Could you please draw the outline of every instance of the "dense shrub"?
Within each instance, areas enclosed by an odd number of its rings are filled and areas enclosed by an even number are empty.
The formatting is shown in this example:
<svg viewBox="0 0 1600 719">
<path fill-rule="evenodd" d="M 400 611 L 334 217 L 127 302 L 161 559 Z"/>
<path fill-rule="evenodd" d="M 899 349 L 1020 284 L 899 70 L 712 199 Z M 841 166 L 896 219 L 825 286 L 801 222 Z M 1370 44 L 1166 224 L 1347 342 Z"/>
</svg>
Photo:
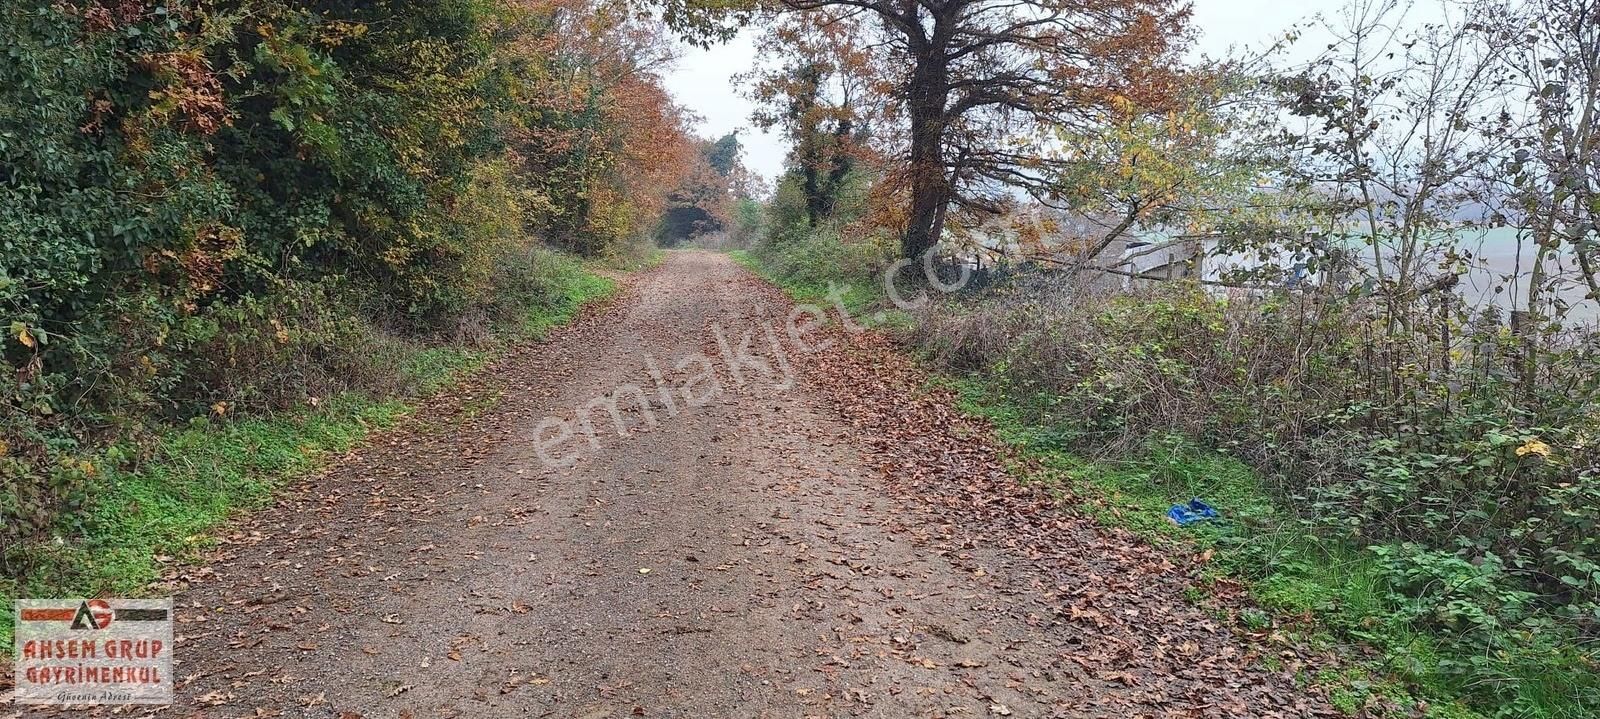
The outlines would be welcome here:
<svg viewBox="0 0 1600 719">
<path fill-rule="evenodd" d="M 484 344 L 498 330 L 522 331 L 530 309 L 556 306 L 573 283 L 572 265 L 539 248 L 551 241 L 597 256 L 611 255 L 650 226 L 661 194 L 641 185 L 675 172 L 673 148 L 690 146 L 681 116 L 649 72 L 622 72 L 662 47 L 653 26 L 603 0 L 554 0 L 520 3 L 474 0 L 339 4 L 292 0 L 130 2 L 18 0 L 0 5 L 0 327 L 5 330 L 0 379 L 0 555 L 14 571 L 32 542 L 71 523 L 109 463 L 136 462 L 159 431 L 204 417 L 227 418 L 292 408 L 354 390 L 377 396 L 410 390 L 405 358 L 428 346 Z M 639 22 L 629 33 L 573 33 L 573 27 L 604 27 Z"/>
<path fill-rule="evenodd" d="M 877 281 L 890 247 L 886 242 L 866 240 L 848 242 L 831 233 L 820 233 L 808 241 L 798 242 L 770 242 L 759 245 L 754 251 L 775 274 L 797 284 L 813 287 L 825 287 L 831 282 L 846 282 L 870 284 Z"/>
<path fill-rule="evenodd" d="M 739 217 L 750 238 L 749 252 L 764 273 L 781 281 L 791 292 L 819 302 L 836 291 L 853 311 L 883 297 L 884 272 L 894 258 L 896 242 L 888 231 L 866 223 L 866 192 L 874 177 L 859 170 L 847 176 L 828 201 L 833 211 L 817 218 L 813 225 L 801 173 L 792 170 L 778 180 L 775 193 L 764 207 L 741 207 Z"/>
<path fill-rule="evenodd" d="M 1493 652 L 1514 651 L 1557 636 L 1580 646 L 1600 633 L 1600 501 L 1599 406 L 1600 342 L 1590 333 L 1562 333 L 1533 348 L 1489 316 L 1459 317 L 1432 300 L 1418 302 L 1413 327 L 1389 330 L 1366 300 L 1317 292 L 1221 297 L 1184 282 L 1113 294 L 1093 291 L 1062 277 L 1032 275 L 979 294 L 939 304 L 919 316 L 915 341 L 941 365 L 957 372 L 981 372 L 1074 450 L 1092 453 L 1137 450 L 1154 438 L 1179 434 L 1230 452 L 1258 468 L 1282 503 L 1316 530 L 1372 550 L 1408 620 L 1463 643 Z M 1537 353 L 1536 387 L 1519 381 L 1529 352 Z"/>
</svg>

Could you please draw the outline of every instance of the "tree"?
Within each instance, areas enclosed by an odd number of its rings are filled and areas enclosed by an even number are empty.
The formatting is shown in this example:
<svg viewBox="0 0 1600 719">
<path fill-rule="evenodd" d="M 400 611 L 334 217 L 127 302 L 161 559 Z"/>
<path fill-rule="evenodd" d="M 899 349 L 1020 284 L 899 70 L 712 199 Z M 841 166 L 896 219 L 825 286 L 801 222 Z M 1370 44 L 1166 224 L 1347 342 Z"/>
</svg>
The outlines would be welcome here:
<svg viewBox="0 0 1600 719">
<path fill-rule="evenodd" d="M 677 57 L 661 26 L 620 0 L 518 0 L 517 11 L 500 33 L 503 45 L 500 62 L 513 79 L 512 97 L 522 111 L 510 113 L 508 135 L 525 179 L 548 201 L 543 215 L 532 219 L 552 241 L 589 256 L 608 252 L 623 240 L 644 236 L 669 204 L 668 193 L 693 171 L 699 155 L 689 127 L 689 117 L 662 86 L 657 73 Z"/>
<path fill-rule="evenodd" d="M 718 41 L 725 41 L 733 37 L 750 18 L 758 4 L 752 0 L 650 0 L 646 3 L 659 9 L 662 21 L 686 43 L 703 47 Z"/>
<path fill-rule="evenodd" d="M 730 133 L 714 141 L 699 140 L 697 156 L 689 169 L 667 195 L 668 206 L 656 233 L 657 244 L 674 246 L 706 234 L 722 232 L 734 224 L 736 204 L 740 199 L 748 197 L 749 174 L 741 161 L 742 149 L 735 133 Z"/>
<path fill-rule="evenodd" d="M 1383 298 L 1390 330 L 1409 322 L 1408 300 L 1421 293 L 1449 286 L 1467 258 L 1458 253 L 1453 232 L 1463 224 L 1486 219 L 1482 210 L 1492 201 L 1488 179 L 1494 159 L 1503 155 L 1514 132 L 1514 116 L 1504 110 L 1506 35 L 1492 31 L 1493 3 L 1467 4 L 1441 21 L 1404 31 L 1402 23 L 1410 6 L 1397 0 L 1359 0 L 1348 7 L 1340 23 L 1328 27 L 1335 37 L 1327 52 L 1302 71 L 1281 80 L 1288 110 L 1306 123 L 1288 138 L 1298 150 L 1295 179 L 1328 199 L 1328 231 L 1337 239 L 1356 239 L 1367 244 L 1374 291 Z"/>
<path fill-rule="evenodd" d="M 476 342 L 491 325 L 521 326 L 529 311 L 559 297 L 566 281 L 537 246 L 541 235 L 588 253 L 614 253 L 620 240 L 642 238 L 696 154 L 683 112 L 663 89 L 655 71 L 672 54 L 663 26 L 624 0 L 428 0 L 416 2 L 313 2 L 309 0 L 72 2 L 7 0 L 0 8 L 0 193 L 0 326 L 7 327 L 0 365 L 0 565 L 94 494 L 92 465 L 107 457 L 104 446 L 145 447 L 151 429 L 190 418 L 285 408 L 312 397 L 406 386 L 395 351 L 451 339 Z"/>
<path fill-rule="evenodd" d="M 732 132 L 704 146 L 702 153 L 708 163 L 717 174 L 725 178 L 731 178 L 740 167 L 740 159 L 744 149 L 738 138 L 737 132 Z"/>
<path fill-rule="evenodd" d="M 1164 109 L 1176 84 L 1175 65 L 1187 41 L 1188 8 L 1170 0 L 782 0 L 788 10 L 823 13 L 822 23 L 859 21 L 860 51 L 871 55 L 868 66 L 884 87 L 894 90 L 882 97 L 885 114 L 900 120 L 902 135 L 887 137 L 907 205 L 902 252 L 918 257 L 938 243 L 949 212 L 994 213 L 1013 187 L 1047 198 L 1055 186 L 1050 175 L 1056 167 L 1045 152 L 1054 129 L 1087 122 L 1086 109 L 1120 98 L 1153 111 Z"/>
<path fill-rule="evenodd" d="M 1056 166 L 1054 195 L 1066 208 L 1082 218 L 1080 234 L 1063 238 L 1068 246 L 1043 244 L 1041 251 L 1051 256 L 1070 255 L 1066 263 L 1076 268 L 1111 269 L 1093 266 L 1110 246 L 1139 229 L 1163 229 L 1178 237 L 1140 250 L 1141 255 L 1162 252 L 1190 242 L 1193 235 L 1251 226 L 1253 235 L 1279 211 L 1274 197 L 1260 188 L 1277 167 L 1261 139 L 1266 126 L 1261 117 L 1259 85 L 1239 63 L 1224 63 L 1187 72 L 1185 86 L 1174 93 L 1166 113 L 1150 113 L 1121 97 L 1097 109 L 1097 118 L 1089 127 L 1061 127 L 1050 159 Z M 1118 256 L 1116 265 L 1133 258 Z"/>
<path fill-rule="evenodd" d="M 1517 43 L 1510 60 L 1516 88 L 1532 106 L 1530 131 L 1518 138 L 1507 173 L 1515 206 L 1540 255 L 1534 269 L 1542 271 L 1545 255 L 1564 249 L 1572 253 L 1578 264 L 1577 279 L 1586 289 L 1590 300 L 1600 300 L 1600 143 L 1600 22 L 1600 5 L 1592 0 L 1532 0 L 1518 13 L 1509 14 L 1505 28 Z M 1533 282 L 1529 307 L 1536 310 L 1543 283 Z"/>
<path fill-rule="evenodd" d="M 781 127 L 792 148 L 787 161 L 803 195 L 807 227 L 815 227 L 837 208 L 845 180 L 867 151 L 862 140 L 870 133 L 872 116 L 868 114 L 883 93 L 873 85 L 872 53 L 867 50 L 859 21 L 823 11 L 780 17 L 761 40 L 761 56 L 784 59 L 777 67 L 760 68 L 745 76 L 752 85 L 750 96 L 762 105 L 752 118 L 763 129 Z"/>
</svg>

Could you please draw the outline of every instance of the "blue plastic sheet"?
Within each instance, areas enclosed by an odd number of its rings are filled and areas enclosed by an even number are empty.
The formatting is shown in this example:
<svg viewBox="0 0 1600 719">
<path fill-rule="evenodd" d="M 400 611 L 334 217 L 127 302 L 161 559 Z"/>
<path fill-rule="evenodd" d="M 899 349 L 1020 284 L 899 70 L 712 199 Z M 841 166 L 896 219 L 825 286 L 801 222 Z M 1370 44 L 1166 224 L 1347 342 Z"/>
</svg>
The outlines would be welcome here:
<svg viewBox="0 0 1600 719">
<path fill-rule="evenodd" d="M 1196 497 L 1186 505 L 1181 504 L 1173 506 L 1168 513 L 1168 517 L 1176 524 L 1180 526 L 1189 526 L 1193 524 L 1219 518 L 1219 513 L 1213 508 Z"/>
</svg>

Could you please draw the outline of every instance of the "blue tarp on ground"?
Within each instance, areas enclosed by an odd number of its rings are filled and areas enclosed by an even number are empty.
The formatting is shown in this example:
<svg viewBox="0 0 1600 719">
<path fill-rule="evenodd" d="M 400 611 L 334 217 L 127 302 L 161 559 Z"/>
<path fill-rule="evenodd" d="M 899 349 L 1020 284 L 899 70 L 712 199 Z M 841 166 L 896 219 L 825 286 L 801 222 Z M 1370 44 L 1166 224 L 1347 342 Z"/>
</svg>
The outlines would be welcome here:
<svg viewBox="0 0 1600 719">
<path fill-rule="evenodd" d="M 1168 511 L 1168 517 L 1176 524 L 1180 526 L 1188 526 L 1200 522 L 1218 518 L 1219 514 L 1216 510 L 1197 498 L 1192 500 L 1186 505 L 1175 505 Z"/>
</svg>

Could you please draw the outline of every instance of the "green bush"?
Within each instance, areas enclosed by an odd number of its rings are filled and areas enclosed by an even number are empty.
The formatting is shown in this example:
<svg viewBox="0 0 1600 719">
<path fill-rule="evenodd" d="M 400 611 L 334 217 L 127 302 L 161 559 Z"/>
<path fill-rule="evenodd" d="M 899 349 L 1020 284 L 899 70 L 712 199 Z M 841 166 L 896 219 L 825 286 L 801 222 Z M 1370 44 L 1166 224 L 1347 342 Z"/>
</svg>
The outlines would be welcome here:
<svg viewBox="0 0 1600 719">
<path fill-rule="evenodd" d="M 635 168 L 613 145 L 628 117 L 573 108 L 569 71 L 605 61 L 605 47 L 587 56 L 543 42 L 559 31 L 556 8 L 480 0 L 331 5 L 293 0 L 244 0 L 106 4 L 20 0 L 0 4 L 0 338 L 0 569 L 24 573 L 48 539 L 70 540 L 94 490 L 157 455 L 158 437 L 196 421 L 256 420 L 350 394 L 377 399 L 428 389 L 506 336 L 539 331 L 573 312 L 577 301 L 605 290 L 604 282 L 538 242 L 565 218 L 622 217 L 583 239 L 585 249 L 607 254 L 644 224 L 627 202 L 598 207 L 594 200 Z M 610 109 L 618 98 L 590 86 L 584 103 Z M 556 198 L 552 183 L 575 174 L 586 183 Z M 594 137 L 601 147 L 572 146 L 560 132 Z"/>
<path fill-rule="evenodd" d="M 821 219 L 816 227 L 810 225 L 804 194 L 798 178 L 791 174 L 780 180 L 775 196 L 758 216 L 764 235 L 743 255 L 754 268 L 785 287 L 790 293 L 809 302 L 827 302 L 831 291 L 837 291 L 850 311 L 858 314 L 871 306 L 884 304 L 883 274 L 895 257 L 895 242 L 883 233 L 855 233 L 852 226 L 864 209 L 858 200 L 839 201 L 833 215 Z M 866 182 L 865 176 L 854 173 L 846 184 L 854 188 Z"/>
<path fill-rule="evenodd" d="M 919 315 L 912 339 L 937 365 L 982 378 L 1058 448 L 1095 457 L 1148 455 L 1150 442 L 1176 435 L 1225 452 L 1251 466 L 1282 516 L 1284 532 L 1320 537 L 1365 568 L 1375 602 L 1347 630 L 1370 639 L 1377 625 L 1390 635 L 1423 632 L 1445 650 L 1426 662 L 1427 672 L 1506 716 L 1554 716 L 1600 700 L 1600 658 L 1593 641 L 1600 633 L 1600 451 L 1593 439 L 1600 422 L 1596 391 L 1600 360 L 1595 336 L 1562 334 L 1533 349 L 1514 339 L 1490 317 L 1471 317 L 1391 332 L 1364 301 L 1299 294 L 1222 298 L 1183 282 L 1110 294 L 1060 275 L 1023 275 L 1007 284 L 940 303 Z M 1527 352 L 1538 352 L 1538 387 L 1517 382 Z M 1279 557 L 1244 564 L 1269 568 L 1277 583 L 1296 572 Z M 1523 690 L 1564 676 L 1569 694 Z M 1266 587 L 1285 601 L 1295 594 L 1293 582 Z M 1439 308 L 1417 307 L 1417 316 L 1440 317 Z M 1307 571 L 1327 571 L 1314 557 Z"/>
</svg>

